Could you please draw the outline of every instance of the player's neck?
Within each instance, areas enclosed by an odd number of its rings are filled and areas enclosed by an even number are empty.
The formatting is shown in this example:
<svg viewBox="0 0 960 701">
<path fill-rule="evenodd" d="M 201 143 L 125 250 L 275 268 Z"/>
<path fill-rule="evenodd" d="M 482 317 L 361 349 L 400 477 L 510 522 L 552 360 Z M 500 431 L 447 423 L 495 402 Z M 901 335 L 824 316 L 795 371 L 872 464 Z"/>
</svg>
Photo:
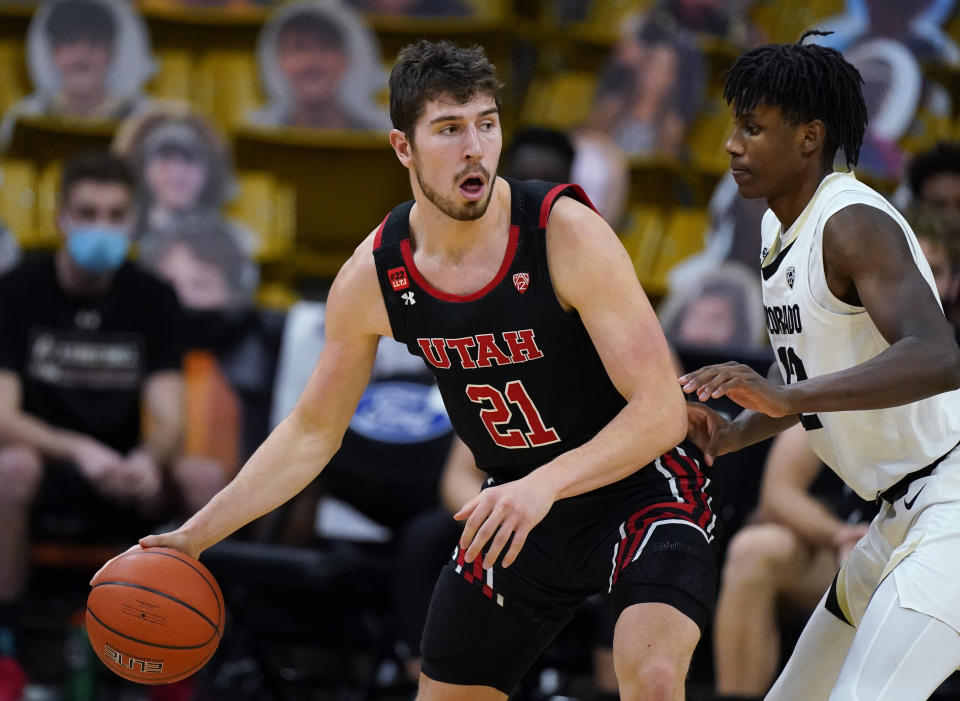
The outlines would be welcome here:
<svg viewBox="0 0 960 701">
<path fill-rule="evenodd" d="M 782 231 L 787 231 L 799 217 L 815 194 L 823 179 L 833 171 L 825 169 L 821 169 L 797 180 L 797 185 L 767 200 L 768 207 L 774 212 L 781 225 Z"/>
<path fill-rule="evenodd" d="M 510 187 L 501 177 L 494 181 L 493 193 L 487 211 L 478 219 L 467 221 L 453 219 L 434 205 L 425 197 L 419 197 L 410 215 L 411 236 L 415 249 L 434 257 L 444 258 L 455 262 L 470 254 L 483 249 L 509 231 L 511 204 Z"/>
</svg>

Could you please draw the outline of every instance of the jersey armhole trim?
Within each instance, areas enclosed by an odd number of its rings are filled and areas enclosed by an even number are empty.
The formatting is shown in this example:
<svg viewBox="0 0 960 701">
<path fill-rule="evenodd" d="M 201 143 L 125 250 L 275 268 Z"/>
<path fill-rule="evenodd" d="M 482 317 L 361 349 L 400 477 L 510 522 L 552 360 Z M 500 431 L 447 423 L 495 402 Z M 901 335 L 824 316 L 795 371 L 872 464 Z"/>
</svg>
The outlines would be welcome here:
<svg viewBox="0 0 960 701">
<path fill-rule="evenodd" d="M 599 214 L 597 210 L 581 186 L 574 184 L 560 184 L 551 189 L 545 197 L 541 205 L 539 220 L 539 228 L 544 229 L 547 227 L 548 219 L 553 206 L 556 200 L 564 191 L 569 189 L 575 194 L 577 199 Z"/>
<path fill-rule="evenodd" d="M 390 216 L 390 213 L 388 213 L 381 222 L 376 232 L 373 247 L 374 252 L 379 249 L 381 245 L 382 241 L 382 236 L 385 225 Z"/>
</svg>

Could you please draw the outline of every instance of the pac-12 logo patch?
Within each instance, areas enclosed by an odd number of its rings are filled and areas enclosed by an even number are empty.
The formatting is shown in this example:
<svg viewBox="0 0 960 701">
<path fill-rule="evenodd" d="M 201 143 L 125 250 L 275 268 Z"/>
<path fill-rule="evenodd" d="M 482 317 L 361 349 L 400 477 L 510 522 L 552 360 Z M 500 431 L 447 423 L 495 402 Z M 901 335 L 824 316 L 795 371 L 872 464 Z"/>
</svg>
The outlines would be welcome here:
<svg viewBox="0 0 960 701">
<path fill-rule="evenodd" d="M 399 267 L 390 269 L 388 269 L 387 274 L 391 287 L 394 291 L 398 291 L 406 289 L 409 287 L 409 282 L 406 269 L 402 266 Z"/>
<path fill-rule="evenodd" d="M 795 270 L 794 266 L 791 266 L 786 269 L 786 279 L 788 286 L 792 289 L 794 285 L 795 279 Z"/>
<path fill-rule="evenodd" d="M 525 292 L 529 285 L 530 277 L 528 273 L 523 272 L 514 274 L 512 279 L 515 287 L 521 294 Z"/>
</svg>

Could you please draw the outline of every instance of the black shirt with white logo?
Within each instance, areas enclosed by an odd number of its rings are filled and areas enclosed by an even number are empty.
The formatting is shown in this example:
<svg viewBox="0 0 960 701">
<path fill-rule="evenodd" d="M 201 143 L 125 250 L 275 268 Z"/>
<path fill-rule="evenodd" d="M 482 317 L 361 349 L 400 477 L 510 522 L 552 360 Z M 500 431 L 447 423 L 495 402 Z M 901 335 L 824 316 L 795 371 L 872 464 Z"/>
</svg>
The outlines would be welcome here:
<svg viewBox="0 0 960 701">
<path fill-rule="evenodd" d="M 159 370 L 180 370 L 183 350 L 182 311 L 171 287 L 128 262 L 117 271 L 108 290 L 100 296 L 76 297 L 66 294 L 57 281 L 53 256 L 46 255 L 24 261 L 0 279 L 0 368 L 18 374 L 22 384 L 21 408 L 53 426 L 86 434 L 125 454 L 141 441 L 141 391 L 146 378 Z"/>
<path fill-rule="evenodd" d="M 556 296 L 547 263 L 545 229 L 552 206 L 560 196 L 570 196 L 589 204 L 580 187 L 532 181 L 524 182 L 507 179 L 511 189 L 512 208 L 508 247 L 496 277 L 482 289 L 465 296 L 449 294 L 432 287 L 414 265 L 409 228 L 409 215 L 413 202 L 402 203 L 386 217 L 376 236 L 374 250 L 377 273 L 395 339 L 407 345 L 410 352 L 421 357 L 435 377 L 456 432 L 472 450 L 478 466 L 499 481 L 513 480 L 594 437 L 627 403 L 613 385 L 578 314 L 564 310 Z"/>
</svg>

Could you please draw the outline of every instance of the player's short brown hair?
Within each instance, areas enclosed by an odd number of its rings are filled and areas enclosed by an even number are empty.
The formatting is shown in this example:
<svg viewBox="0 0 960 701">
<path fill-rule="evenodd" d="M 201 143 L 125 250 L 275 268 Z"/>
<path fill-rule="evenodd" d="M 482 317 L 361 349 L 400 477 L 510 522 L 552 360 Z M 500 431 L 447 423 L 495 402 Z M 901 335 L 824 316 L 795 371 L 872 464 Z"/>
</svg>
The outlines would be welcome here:
<svg viewBox="0 0 960 701">
<path fill-rule="evenodd" d="M 394 128 L 404 132 L 411 141 L 414 128 L 428 101 L 447 95 L 461 105 L 479 94 L 490 95 L 500 110 L 502 84 L 497 77 L 495 69 L 481 46 L 459 47 L 447 41 L 436 41 L 420 40 L 401 49 L 389 79 L 390 97 L 390 115 Z"/>
</svg>

